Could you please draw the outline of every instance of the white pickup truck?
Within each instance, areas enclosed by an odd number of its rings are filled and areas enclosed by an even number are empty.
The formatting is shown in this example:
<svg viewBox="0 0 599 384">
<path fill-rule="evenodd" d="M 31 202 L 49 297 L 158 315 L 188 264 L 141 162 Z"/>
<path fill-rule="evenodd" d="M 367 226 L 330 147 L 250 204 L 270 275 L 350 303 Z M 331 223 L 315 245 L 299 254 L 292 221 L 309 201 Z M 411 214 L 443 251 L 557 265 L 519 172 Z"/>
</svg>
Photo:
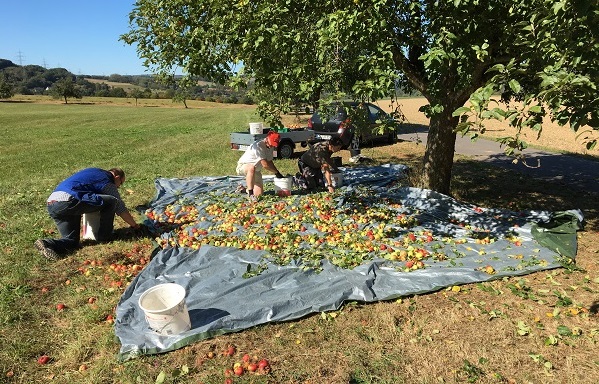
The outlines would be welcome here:
<svg viewBox="0 0 599 384">
<path fill-rule="evenodd" d="M 276 158 L 288 159 L 292 157 L 294 153 L 297 144 L 300 144 L 303 148 L 307 146 L 309 142 L 313 142 L 315 139 L 315 134 L 313 130 L 303 129 L 290 129 L 289 131 L 283 132 L 279 131 L 281 138 L 277 149 L 275 155 Z M 262 134 L 253 134 L 249 132 L 234 132 L 230 134 L 231 149 L 236 150 L 245 151 L 254 141 L 265 138 L 270 128 L 264 128 Z"/>
</svg>

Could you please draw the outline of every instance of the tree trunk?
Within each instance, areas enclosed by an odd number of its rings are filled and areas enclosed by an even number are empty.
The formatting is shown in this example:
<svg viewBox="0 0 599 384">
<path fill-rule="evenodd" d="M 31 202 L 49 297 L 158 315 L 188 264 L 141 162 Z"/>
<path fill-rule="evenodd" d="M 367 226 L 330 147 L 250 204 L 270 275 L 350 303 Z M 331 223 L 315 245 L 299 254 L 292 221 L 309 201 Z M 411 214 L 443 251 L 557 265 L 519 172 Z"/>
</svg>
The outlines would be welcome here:
<svg viewBox="0 0 599 384">
<path fill-rule="evenodd" d="M 67 97 L 68 96 L 64 96 L 65 104 L 68 104 Z"/>
<path fill-rule="evenodd" d="M 452 113 L 455 107 L 445 106 L 444 111 L 430 117 L 429 129 L 425 153 L 423 161 L 422 176 L 422 187 L 449 195 L 452 172 L 454 154 L 455 150 L 456 134 L 454 130 L 459 121 L 459 117 L 453 117 Z"/>
</svg>

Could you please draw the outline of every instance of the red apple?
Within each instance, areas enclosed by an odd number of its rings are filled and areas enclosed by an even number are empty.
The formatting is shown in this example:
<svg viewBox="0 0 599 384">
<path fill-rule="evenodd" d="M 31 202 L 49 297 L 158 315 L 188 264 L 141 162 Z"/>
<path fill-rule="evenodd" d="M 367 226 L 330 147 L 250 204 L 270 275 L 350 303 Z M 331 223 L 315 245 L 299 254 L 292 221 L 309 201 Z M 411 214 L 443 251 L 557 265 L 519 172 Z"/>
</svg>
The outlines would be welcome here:
<svg viewBox="0 0 599 384">
<path fill-rule="evenodd" d="M 227 349 L 225 354 L 229 356 L 233 356 L 235 354 L 236 350 L 234 346 L 229 346 Z"/>
<path fill-rule="evenodd" d="M 250 355 L 246 353 L 247 354 L 244 354 L 242 358 L 243 362 L 247 362 L 246 363 L 250 361 Z"/>
<path fill-rule="evenodd" d="M 38 363 L 39 364 L 44 365 L 48 363 L 50 359 L 50 357 L 44 354 L 45 355 L 40 356 L 37 361 Z"/>
<path fill-rule="evenodd" d="M 258 369 L 258 365 L 254 363 L 250 363 L 248 366 L 248 371 L 253 372 L 254 372 Z"/>
<path fill-rule="evenodd" d="M 243 375 L 244 371 L 244 368 L 241 366 L 236 366 L 234 369 L 234 374 L 238 376 L 239 376 Z"/>
<path fill-rule="evenodd" d="M 258 367 L 261 369 L 265 369 L 270 366 L 268 360 L 264 359 L 261 359 L 258 363 Z"/>
<path fill-rule="evenodd" d="M 66 307 L 66 305 L 64 303 L 60 303 L 56 305 L 57 312 L 58 311 L 63 311 Z"/>
</svg>

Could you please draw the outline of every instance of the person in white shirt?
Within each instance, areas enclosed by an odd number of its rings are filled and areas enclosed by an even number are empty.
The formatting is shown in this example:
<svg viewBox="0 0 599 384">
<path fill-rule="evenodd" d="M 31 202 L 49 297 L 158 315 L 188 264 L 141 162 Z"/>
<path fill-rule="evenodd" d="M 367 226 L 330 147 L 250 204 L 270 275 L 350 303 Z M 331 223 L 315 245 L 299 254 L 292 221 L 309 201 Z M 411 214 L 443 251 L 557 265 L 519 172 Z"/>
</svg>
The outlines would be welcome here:
<svg viewBox="0 0 599 384">
<path fill-rule="evenodd" d="M 280 139 L 280 134 L 273 131 L 269 131 L 266 138 L 255 141 L 245 152 L 238 161 L 236 169 L 236 173 L 241 176 L 245 176 L 246 180 L 246 191 L 251 202 L 257 201 L 257 197 L 263 193 L 263 188 L 262 169 L 264 168 L 274 173 L 278 179 L 284 177 L 275 166 L 273 160 L 273 150 L 278 147 Z"/>
</svg>

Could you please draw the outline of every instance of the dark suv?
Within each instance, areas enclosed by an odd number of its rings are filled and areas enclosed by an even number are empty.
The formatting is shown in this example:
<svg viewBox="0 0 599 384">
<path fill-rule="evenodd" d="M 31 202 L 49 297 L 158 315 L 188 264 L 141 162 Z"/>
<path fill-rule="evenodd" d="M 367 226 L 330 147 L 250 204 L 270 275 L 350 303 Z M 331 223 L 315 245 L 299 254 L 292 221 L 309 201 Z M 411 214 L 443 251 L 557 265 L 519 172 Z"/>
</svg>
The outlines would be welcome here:
<svg viewBox="0 0 599 384">
<path fill-rule="evenodd" d="M 315 137 L 317 141 L 327 140 L 335 136 L 340 136 L 344 144 L 344 148 L 353 149 L 359 149 L 362 143 L 377 140 L 383 140 L 391 144 L 396 142 L 397 136 L 397 122 L 393 120 L 391 116 L 374 104 L 357 102 L 340 102 L 328 105 L 316 111 L 308 120 L 308 128 L 315 131 Z"/>
</svg>

